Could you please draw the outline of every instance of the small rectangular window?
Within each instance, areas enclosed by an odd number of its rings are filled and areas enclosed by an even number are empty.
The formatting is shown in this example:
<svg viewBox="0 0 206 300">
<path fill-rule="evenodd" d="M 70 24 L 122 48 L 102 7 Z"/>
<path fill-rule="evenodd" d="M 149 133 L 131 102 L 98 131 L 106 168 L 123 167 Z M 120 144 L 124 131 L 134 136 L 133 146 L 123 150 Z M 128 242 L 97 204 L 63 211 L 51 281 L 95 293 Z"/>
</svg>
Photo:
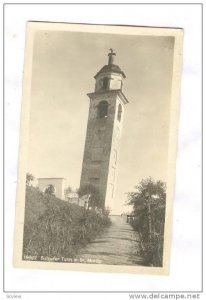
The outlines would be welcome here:
<svg viewBox="0 0 206 300">
<path fill-rule="evenodd" d="M 119 122 L 121 121 L 122 109 L 122 107 L 120 103 L 118 106 L 118 111 L 117 118 Z"/>
</svg>

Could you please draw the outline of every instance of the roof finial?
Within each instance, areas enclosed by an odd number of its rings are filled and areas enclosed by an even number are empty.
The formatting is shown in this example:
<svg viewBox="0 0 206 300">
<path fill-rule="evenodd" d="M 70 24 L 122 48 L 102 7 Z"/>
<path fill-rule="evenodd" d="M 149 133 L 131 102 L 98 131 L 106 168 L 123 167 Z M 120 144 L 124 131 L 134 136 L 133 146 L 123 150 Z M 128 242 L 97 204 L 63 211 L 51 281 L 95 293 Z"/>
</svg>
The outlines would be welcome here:
<svg viewBox="0 0 206 300">
<path fill-rule="evenodd" d="M 110 54 L 109 52 L 108 57 L 109 55 L 108 64 L 109 65 L 113 64 L 114 60 L 114 56 L 116 56 L 116 52 L 115 54 L 112 48 L 108 49 L 110 50 Z"/>
</svg>

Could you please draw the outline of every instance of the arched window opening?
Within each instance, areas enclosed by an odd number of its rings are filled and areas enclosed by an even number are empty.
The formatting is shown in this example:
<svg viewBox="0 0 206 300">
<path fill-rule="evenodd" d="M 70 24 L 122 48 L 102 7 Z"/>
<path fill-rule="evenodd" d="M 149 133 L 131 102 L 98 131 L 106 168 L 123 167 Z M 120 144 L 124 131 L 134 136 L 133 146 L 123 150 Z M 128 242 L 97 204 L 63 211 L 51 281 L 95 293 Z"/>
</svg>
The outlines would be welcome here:
<svg viewBox="0 0 206 300">
<path fill-rule="evenodd" d="M 109 87 L 109 78 L 108 77 L 104 77 L 103 80 L 103 90 L 107 90 Z"/>
<path fill-rule="evenodd" d="M 108 102 L 106 101 L 101 101 L 98 106 L 98 117 L 101 118 L 106 118 L 108 115 Z"/>
<path fill-rule="evenodd" d="M 121 80 L 121 91 L 123 88 L 123 82 Z"/>
<path fill-rule="evenodd" d="M 122 109 L 121 103 L 120 105 L 119 103 L 118 109 L 118 113 L 117 118 L 119 122 L 121 121 Z"/>
</svg>

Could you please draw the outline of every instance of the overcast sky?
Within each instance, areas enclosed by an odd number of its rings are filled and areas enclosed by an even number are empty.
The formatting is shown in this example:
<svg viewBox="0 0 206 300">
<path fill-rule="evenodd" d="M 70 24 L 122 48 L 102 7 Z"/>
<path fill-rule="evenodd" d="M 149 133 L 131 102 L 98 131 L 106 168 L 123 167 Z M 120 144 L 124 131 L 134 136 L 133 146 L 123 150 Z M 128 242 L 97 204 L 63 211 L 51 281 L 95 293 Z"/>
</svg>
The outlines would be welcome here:
<svg viewBox="0 0 206 300">
<path fill-rule="evenodd" d="M 125 193 L 131 191 L 140 180 L 151 176 L 155 179 L 166 180 L 167 165 L 169 118 L 173 55 L 173 37 L 132 36 L 107 34 L 62 32 L 58 31 L 38 31 L 35 36 L 33 58 L 30 121 L 30 133 L 28 171 L 36 177 L 66 177 L 66 184 L 74 188 L 79 188 L 89 107 L 89 100 L 86 94 L 94 91 L 95 81 L 93 77 L 107 61 L 108 49 L 112 47 L 116 53 L 115 64 L 119 65 L 126 75 L 124 83 L 124 93 L 129 101 L 125 108 L 125 112 L 121 142 L 120 157 L 117 175 L 116 210 L 120 212 L 128 209 L 123 206 L 127 198 Z"/>
</svg>

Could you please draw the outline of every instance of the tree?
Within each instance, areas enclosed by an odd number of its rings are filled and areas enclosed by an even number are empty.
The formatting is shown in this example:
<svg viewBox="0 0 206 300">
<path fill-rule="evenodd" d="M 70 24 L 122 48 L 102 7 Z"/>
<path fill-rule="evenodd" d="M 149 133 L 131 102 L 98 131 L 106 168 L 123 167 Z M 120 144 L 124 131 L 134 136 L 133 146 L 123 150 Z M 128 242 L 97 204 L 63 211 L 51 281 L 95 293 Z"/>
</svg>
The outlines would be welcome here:
<svg viewBox="0 0 206 300">
<path fill-rule="evenodd" d="M 100 197 L 98 189 L 93 185 L 92 184 L 88 184 L 82 187 L 82 188 L 78 190 L 79 197 L 81 197 L 85 195 L 90 195 L 89 200 L 89 207 L 95 208 L 94 207 L 102 208 L 103 205 L 101 200 Z"/>
<path fill-rule="evenodd" d="M 135 188 L 135 191 L 128 193 L 128 204 L 133 206 L 133 213 L 135 216 L 135 220 L 133 223 L 134 228 L 139 231 L 141 237 L 144 244 L 146 245 L 147 251 L 148 260 L 150 260 L 157 265 L 161 265 L 162 261 L 163 246 L 164 232 L 165 214 L 166 200 L 166 184 L 160 180 L 154 181 L 151 177 L 147 179 L 143 179 Z"/>
<path fill-rule="evenodd" d="M 73 192 L 72 188 L 69 186 L 66 188 L 65 188 L 64 192 L 65 198 L 68 198 L 68 195 Z"/>
<path fill-rule="evenodd" d="M 55 187 L 51 184 L 49 184 L 47 188 L 46 188 L 44 192 L 46 193 L 44 194 L 55 195 Z"/>
<path fill-rule="evenodd" d="M 30 173 L 26 173 L 26 185 L 29 186 L 30 186 L 32 181 L 34 181 L 35 177 Z"/>
</svg>

